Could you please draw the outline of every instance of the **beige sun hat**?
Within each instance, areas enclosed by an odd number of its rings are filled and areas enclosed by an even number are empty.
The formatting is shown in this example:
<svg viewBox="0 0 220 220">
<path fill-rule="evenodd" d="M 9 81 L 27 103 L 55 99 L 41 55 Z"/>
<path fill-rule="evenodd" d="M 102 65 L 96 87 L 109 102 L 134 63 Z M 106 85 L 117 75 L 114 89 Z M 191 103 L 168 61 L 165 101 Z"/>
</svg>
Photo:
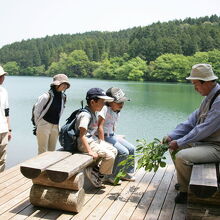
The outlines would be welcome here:
<svg viewBox="0 0 220 220">
<path fill-rule="evenodd" d="M 68 86 L 69 89 L 70 85 L 68 77 L 64 74 L 58 74 L 54 76 L 53 79 L 53 83 L 52 81 L 51 86 L 56 85 L 54 86 L 58 86 L 62 84 L 62 83 L 66 83 Z"/>
<path fill-rule="evenodd" d="M 8 74 L 7 71 L 6 73 L 1 65 L 0 67 L 0 76 Z"/>
<path fill-rule="evenodd" d="M 212 69 L 212 66 L 209 64 L 195 64 L 192 68 L 191 72 L 189 77 L 185 78 L 188 80 L 195 80 L 210 81 L 218 79 L 218 78 L 214 73 Z"/>
</svg>

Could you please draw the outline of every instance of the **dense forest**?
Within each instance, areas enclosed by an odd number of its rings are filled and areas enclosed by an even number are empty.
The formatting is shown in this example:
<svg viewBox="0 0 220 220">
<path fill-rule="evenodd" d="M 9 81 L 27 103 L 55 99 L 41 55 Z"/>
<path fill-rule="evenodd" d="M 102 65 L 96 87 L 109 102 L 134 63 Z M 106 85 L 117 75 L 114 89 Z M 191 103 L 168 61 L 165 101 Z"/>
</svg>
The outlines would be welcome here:
<svg viewBox="0 0 220 220">
<path fill-rule="evenodd" d="M 129 29 L 116 32 L 89 32 L 81 34 L 65 34 L 50 36 L 44 38 L 25 40 L 8 45 L 3 46 L 0 50 L 0 62 L 6 70 L 12 75 L 40 75 L 51 76 L 58 73 L 64 73 L 71 77 L 80 77 L 123 80 L 148 81 L 161 81 L 184 82 L 190 71 L 192 65 L 196 63 L 210 63 L 213 67 L 216 74 L 220 76 L 220 17 L 215 15 L 198 18 L 187 18 L 183 20 L 176 20 L 162 23 L 158 22 L 148 26 L 142 27 L 136 27 Z"/>
</svg>

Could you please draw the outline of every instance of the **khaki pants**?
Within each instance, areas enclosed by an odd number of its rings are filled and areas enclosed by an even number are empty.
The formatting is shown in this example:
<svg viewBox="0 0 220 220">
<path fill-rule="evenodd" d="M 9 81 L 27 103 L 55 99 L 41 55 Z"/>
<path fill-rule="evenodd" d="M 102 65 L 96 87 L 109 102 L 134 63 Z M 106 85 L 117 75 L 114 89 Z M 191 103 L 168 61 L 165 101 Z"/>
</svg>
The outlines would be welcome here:
<svg viewBox="0 0 220 220">
<path fill-rule="evenodd" d="M 0 172 L 4 171 L 5 167 L 6 157 L 7 156 L 6 152 L 8 141 L 8 134 L 7 132 L 5 133 L 1 133 L 0 136 Z"/>
<path fill-rule="evenodd" d="M 176 157 L 174 161 L 174 163 L 177 173 L 177 180 L 180 185 L 180 191 L 183 192 L 187 192 L 191 175 L 192 167 L 193 163 L 203 163 L 216 162 L 220 162 L 220 146 L 215 145 L 207 143 L 203 143 L 199 142 L 201 143 L 197 143 L 192 146 L 187 146 L 182 149 L 176 153 Z"/>
<path fill-rule="evenodd" d="M 95 140 L 97 141 L 93 141 L 90 143 L 89 144 L 92 150 L 93 151 L 97 153 L 100 158 L 100 166 L 99 170 L 101 174 L 108 175 L 112 174 L 112 172 L 116 155 L 117 155 L 117 149 L 113 147 L 113 145 L 103 141 Z M 85 152 L 83 146 L 79 146 L 79 150 L 83 152 Z"/>
<path fill-rule="evenodd" d="M 58 137 L 59 132 L 58 125 L 55 125 L 48 122 L 43 119 L 41 119 L 38 124 L 36 133 L 38 144 L 38 154 L 40 154 L 47 151 L 53 151 L 56 149 L 56 145 Z"/>
</svg>

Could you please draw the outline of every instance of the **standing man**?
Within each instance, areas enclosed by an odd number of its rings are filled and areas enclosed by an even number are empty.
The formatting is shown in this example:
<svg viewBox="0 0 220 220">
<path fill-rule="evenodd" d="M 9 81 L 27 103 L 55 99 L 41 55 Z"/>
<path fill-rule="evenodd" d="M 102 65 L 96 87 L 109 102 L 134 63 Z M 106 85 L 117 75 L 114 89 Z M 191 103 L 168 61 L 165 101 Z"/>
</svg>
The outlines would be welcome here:
<svg viewBox="0 0 220 220">
<path fill-rule="evenodd" d="M 169 147 L 172 152 L 178 150 L 174 163 L 177 173 L 177 178 L 179 186 L 179 192 L 175 199 L 176 203 L 187 203 L 187 192 L 192 169 L 192 164 L 197 163 L 220 162 L 220 98 L 219 94 L 220 86 L 216 81 L 218 78 L 213 72 L 211 65 L 207 64 L 197 64 L 192 67 L 190 76 L 187 79 L 191 81 L 195 89 L 201 96 L 205 96 L 199 108 L 192 113 L 186 121 L 178 125 L 164 140 L 169 143 Z"/>
<path fill-rule="evenodd" d="M 2 88 L 3 81 L 4 83 L 5 75 L 7 74 L 1 66 L 0 67 L 0 172 L 1 172 L 5 169 L 6 153 L 6 149 L 8 142 L 11 138 L 11 130 L 9 120 L 9 111 L 8 98 L 8 94 L 5 88 L 3 86 Z"/>
</svg>

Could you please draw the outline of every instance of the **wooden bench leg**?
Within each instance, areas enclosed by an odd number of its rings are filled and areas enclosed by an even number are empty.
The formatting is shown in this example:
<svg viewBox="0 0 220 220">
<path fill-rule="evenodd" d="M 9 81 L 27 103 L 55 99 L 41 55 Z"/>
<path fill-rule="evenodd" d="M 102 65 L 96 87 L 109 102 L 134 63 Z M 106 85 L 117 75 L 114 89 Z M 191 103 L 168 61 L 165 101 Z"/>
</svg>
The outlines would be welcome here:
<svg viewBox="0 0 220 220">
<path fill-rule="evenodd" d="M 30 201 L 33 205 L 37 206 L 41 206 L 47 208 L 51 208 L 56 209 L 73 212 L 79 212 L 83 206 L 85 197 L 85 193 L 83 188 L 77 191 L 52 187 L 34 184 L 31 189 L 30 196 Z"/>
<path fill-rule="evenodd" d="M 59 183 L 51 181 L 48 177 L 46 172 L 42 172 L 37 178 L 32 179 L 34 185 L 35 184 L 49 186 L 60 188 L 73 190 L 75 191 L 80 189 L 83 188 L 84 182 L 84 176 L 83 172 L 77 173 L 77 174 L 73 176 L 69 179 L 63 182 Z"/>
</svg>

